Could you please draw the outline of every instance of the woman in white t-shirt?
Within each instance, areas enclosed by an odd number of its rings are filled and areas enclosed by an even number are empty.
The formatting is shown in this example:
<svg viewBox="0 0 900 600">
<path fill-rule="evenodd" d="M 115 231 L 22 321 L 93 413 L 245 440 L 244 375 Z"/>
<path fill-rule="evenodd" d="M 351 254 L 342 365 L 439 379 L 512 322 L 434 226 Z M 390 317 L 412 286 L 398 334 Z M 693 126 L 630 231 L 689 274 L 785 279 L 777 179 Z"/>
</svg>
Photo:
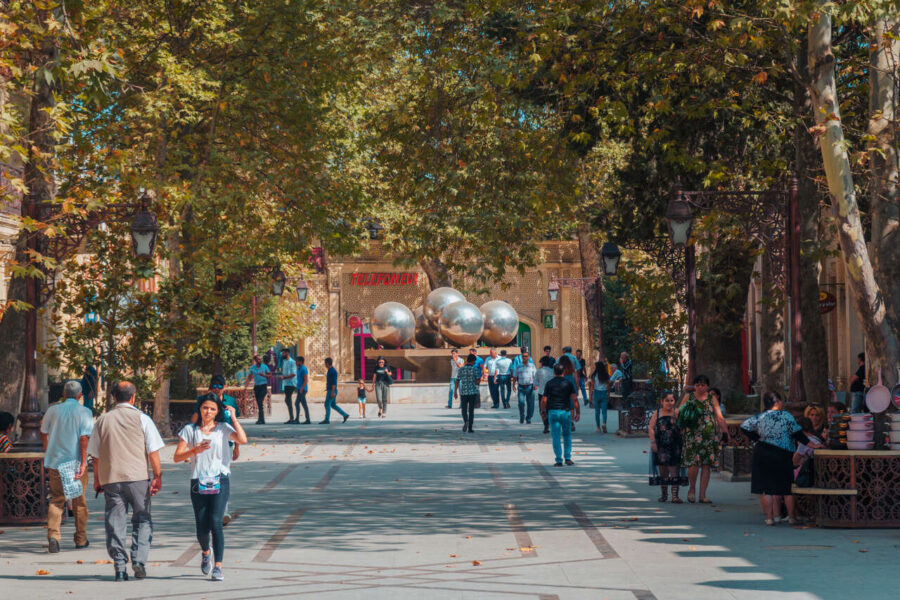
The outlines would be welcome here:
<svg viewBox="0 0 900 600">
<path fill-rule="evenodd" d="M 215 394 L 207 394 L 202 400 L 199 409 L 200 418 L 198 424 L 187 424 L 179 434 L 180 439 L 174 455 L 174 462 L 191 461 L 190 495 L 195 517 L 197 539 L 202 549 L 201 562 L 201 572 L 205 575 L 210 573 L 210 537 L 212 537 L 212 551 L 215 562 L 211 577 L 215 581 L 223 581 L 222 565 L 224 545 L 223 517 L 230 492 L 230 465 L 232 454 L 228 442 L 232 441 L 238 444 L 247 444 L 247 437 L 238 419 L 231 419 L 232 425 L 225 423 L 226 409 Z"/>
</svg>

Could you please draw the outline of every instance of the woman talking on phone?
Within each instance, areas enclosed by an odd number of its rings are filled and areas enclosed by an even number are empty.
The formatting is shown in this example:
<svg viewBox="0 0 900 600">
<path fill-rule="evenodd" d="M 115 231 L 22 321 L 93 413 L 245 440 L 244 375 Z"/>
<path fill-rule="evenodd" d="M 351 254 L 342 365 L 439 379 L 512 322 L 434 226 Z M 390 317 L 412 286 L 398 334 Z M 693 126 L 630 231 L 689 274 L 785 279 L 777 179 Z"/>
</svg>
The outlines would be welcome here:
<svg viewBox="0 0 900 600">
<path fill-rule="evenodd" d="M 233 417 L 230 425 L 225 422 L 227 410 L 216 394 L 210 393 L 201 398 L 198 421 L 193 424 L 186 424 L 179 434 L 180 439 L 174 455 L 174 462 L 190 461 L 192 469 L 190 487 L 190 494 L 195 518 L 197 539 L 202 550 L 201 561 L 201 572 L 205 575 L 210 574 L 210 537 L 212 537 L 212 552 L 214 560 L 211 577 L 215 581 L 223 581 L 222 565 L 224 545 L 223 517 L 230 491 L 229 477 L 232 454 L 228 442 L 232 441 L 238 444 L 247 444 L 247 437 L 238 419 Z"/>
</svg>

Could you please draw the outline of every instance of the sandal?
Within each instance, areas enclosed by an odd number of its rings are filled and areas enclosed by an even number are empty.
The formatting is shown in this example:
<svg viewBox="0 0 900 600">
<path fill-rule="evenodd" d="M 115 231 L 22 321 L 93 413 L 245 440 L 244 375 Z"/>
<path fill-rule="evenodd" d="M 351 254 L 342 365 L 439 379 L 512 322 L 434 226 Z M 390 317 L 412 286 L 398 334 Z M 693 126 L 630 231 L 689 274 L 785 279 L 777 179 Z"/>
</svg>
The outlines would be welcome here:
<svg viewBox="0 0 900 600">
<path fill-rule="evenodd" d="M 695 503 L 696 500 L 694 491 L 689 491 L 687 498 L 689 503 Z"/>
<path fill-rule="evenodd" d="M 668 499 L 667 486 L 661 486 L 661 495 L 658 499 L 659 502 L 666 502 Z"/>
<path fill-rule="evenodd" d="M 707 498 L 701 498 L 698 502 L 702 504 L 713 504 L 713 502 Z"/>
<path fill-rule="evenodd" d="M 680 504 L 684 502 L 679 498 L 679 487 L 677 486 L 673 486 L 672 489 L 672 498 L 671 502 L 675 504 Z"/>
</svg>

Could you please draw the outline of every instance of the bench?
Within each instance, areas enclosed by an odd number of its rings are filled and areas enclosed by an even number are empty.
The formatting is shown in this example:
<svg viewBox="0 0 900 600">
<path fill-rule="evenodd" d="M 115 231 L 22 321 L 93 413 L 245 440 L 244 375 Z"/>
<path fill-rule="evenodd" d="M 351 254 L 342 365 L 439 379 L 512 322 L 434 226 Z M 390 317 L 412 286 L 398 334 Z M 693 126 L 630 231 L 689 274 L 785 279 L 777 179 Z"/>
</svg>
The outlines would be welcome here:
<svg viewBox="0 0 900 600">
<path fill-rule="evenodd" d="M 838 488 L 808 487 L 801 487 L 793 485 L 791 490 L 796 499 L 797 514 L 802 516 L 811 521 L 815 521 L 819 526 L 823 526 L 824 516 L 826 513 L 826 498 L 837 499 L 843 497 L 851 498 L 858 495 L 858 490 L 854 489 Z"/>
<path fill-rule="evenodd" d="M 792 489 L 792 495 L 811 495 L 834 496 L 854 496 L 858 494 L 858 490 L 854 489 L 837 489 L 829 488 L 807 487 L 800 487 L 793 484 Z"/>
</svg>

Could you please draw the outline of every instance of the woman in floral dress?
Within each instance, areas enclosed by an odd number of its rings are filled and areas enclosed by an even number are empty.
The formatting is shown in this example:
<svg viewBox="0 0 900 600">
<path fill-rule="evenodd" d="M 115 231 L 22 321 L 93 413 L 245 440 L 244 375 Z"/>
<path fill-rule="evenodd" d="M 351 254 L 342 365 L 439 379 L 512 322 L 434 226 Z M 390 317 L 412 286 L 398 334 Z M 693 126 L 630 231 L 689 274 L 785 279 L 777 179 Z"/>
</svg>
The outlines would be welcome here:
<svg viewBox="0 0 900 600">
<path fill-rule="evenodd" d="M 709 379 L 704 375 L 698 375 L 693 382 L 693 393 L 684 393 L 680 406 L 680 411 L 688 401 L 696 403 L 700 410 L 700 416 L 694 424 L 682 427 L 683 445 L 682 466 L 688 468 L 689 488 L 687 497 L 689 502 L 695 502 L 695 490 L 698 474 L 700 475 L 699 503 L 712 504 L 706 496 L 712 466 L 716 463 L 719 449 L 717 438 L 717 426 L 727 437 L 727 426 L 721 412 L 718 401 L 709 393 Z"/>
</svg>

